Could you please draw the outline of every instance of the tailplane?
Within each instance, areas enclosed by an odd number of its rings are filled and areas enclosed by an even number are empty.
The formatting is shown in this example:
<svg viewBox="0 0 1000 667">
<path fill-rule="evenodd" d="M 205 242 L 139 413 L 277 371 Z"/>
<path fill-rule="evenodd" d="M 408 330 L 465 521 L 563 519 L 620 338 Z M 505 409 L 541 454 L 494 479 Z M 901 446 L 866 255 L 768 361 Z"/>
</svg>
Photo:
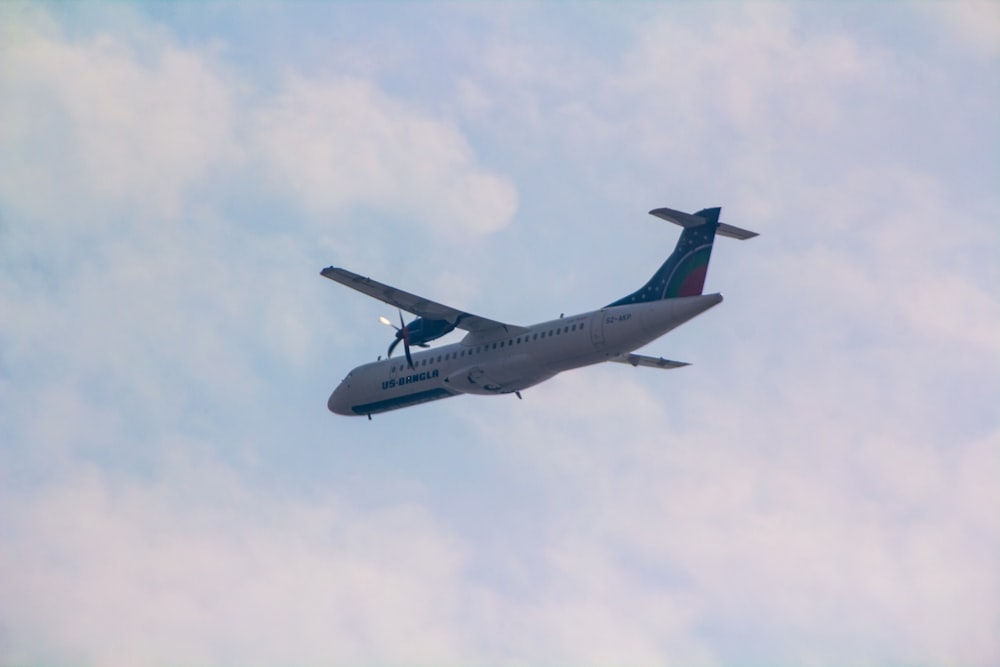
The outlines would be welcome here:
<svg viewBox="0 0 1000 667">
<path fill-rule="evenodd" d="M 639 290 L 607 306 L 610 307 L 657 300 L 698 295 L 702 294 L 715 237 L 719 235 L 745 240 L 758 235 L 753 232 L 719 222 L 720 207 L 702 209 L 693 215 L 667 208 L 653 209 L 650 214 L 679 225 L 684 228 L 673 252 L 648 282 Z"/>
</svg>

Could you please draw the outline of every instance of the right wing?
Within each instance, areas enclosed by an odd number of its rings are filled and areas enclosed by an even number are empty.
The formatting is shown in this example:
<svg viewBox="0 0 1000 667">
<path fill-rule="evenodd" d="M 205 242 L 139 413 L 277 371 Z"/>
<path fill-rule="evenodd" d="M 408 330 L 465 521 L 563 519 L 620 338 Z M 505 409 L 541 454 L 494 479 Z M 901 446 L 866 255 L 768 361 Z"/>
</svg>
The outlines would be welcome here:
<svg viewBox="0 0 1000 667">
<path fill-rule="evenodd" d="M 621 354 L 607 359 L 610 361 L 627 364 L 637 367 L 637 366 L 650 367 L 664 369 L 672 369 L 690 365 L 689 363 L 670 360 L 661 357 L 659 358 L 628 353 L 630 354 Z"/>
<path fill-rule="evenodd" d="M 344 269 L 330 266 L 322 270 L 321 275 L 369 296 L 428 320 L 446 321 L 455 327 L 475 334 L 485 334 L 494 330 L 515 334 L 527 332 L 526 328 L 497 321 L 459 310 L 379 282 Z"/>
</svg>

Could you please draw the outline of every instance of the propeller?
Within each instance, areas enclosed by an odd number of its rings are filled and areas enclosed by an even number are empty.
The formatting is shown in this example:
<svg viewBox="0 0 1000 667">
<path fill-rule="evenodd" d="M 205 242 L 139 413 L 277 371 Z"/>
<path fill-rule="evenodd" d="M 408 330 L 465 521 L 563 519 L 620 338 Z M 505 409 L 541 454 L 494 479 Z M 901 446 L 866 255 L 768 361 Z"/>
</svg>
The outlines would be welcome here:
<svg viewBox="0 0 1000 667">
<path fill-rule="evenodd" d="M 396 331 L 396 336 L 389 346 L 387 356 L 391 357 L 392 353 L 397 345 L 402 339 L 404 346 L 404 351 L 408 364 L 411 369 L 414 367 L 410 350 L 410 336 L 409 327 L 404 322 L 401 310 L 399 312 L 400 326 L 396 327 L 388 318 L 380 315 L 379 320 L 382 324 L 393 327 Z"/>
<path fill-rule="evenodd" d="M 414 367 L 410 351 L 410 345 L 416 345 L 422 347 L 428 347 L 427 343 L 443 336 L 454 329 L 455 325 L 447 320 L 427 319 L 418 317 L 406 325 L 403 320 L 402 311 L 399 310 L 400 323 L 398 327 L 390 320 L 382 315 L 379 319 L 380 322 L 395 329 L 397 334 L 387 350 L 389 358 L 400 341 L 404 343 L 404 350 L 409 366 Z"/>
</svg>

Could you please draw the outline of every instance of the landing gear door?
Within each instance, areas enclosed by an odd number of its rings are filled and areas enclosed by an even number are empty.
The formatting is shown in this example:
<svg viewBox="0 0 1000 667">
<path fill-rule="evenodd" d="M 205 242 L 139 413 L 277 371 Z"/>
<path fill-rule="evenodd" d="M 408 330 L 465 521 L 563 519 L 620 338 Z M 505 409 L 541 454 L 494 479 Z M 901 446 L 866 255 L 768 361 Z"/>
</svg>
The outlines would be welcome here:
<svg viewBox="0 0 1000 667">
<path fill-rule="evenodd" d="M 596 347 L 600 347 L 605 343 L 604 332 L 604 325 L 605 311 L 601 310 L 594 313 L 591 318 L 590 325 L 590 329 L 592 344 Z"/>
</svg>

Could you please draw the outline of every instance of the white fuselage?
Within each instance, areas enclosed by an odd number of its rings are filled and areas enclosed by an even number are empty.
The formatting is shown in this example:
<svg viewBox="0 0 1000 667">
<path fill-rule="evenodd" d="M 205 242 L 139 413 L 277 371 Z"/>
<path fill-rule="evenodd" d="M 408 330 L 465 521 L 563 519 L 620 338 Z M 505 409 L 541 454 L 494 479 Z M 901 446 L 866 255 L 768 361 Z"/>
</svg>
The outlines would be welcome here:
<svg viewBox="0 0 1000 667">
<path fill-rule="evenodd" d="M 563 371 L 609 360 L 637 349 L 720 302 L 721 294 L 708 294 L 612 307 L 532 325 L 515 334 L 484 336 L 470 332 L 459 342 L 424 351 L 412 351 L 412 369 L 404 358 L 387 359 L 363 365 L 352 370 L 329 397 L 328 410 L 341 415 L 369 415 L 461 394 L 501 394 L 519 391 L 548 379 Z"/>
</svg>

